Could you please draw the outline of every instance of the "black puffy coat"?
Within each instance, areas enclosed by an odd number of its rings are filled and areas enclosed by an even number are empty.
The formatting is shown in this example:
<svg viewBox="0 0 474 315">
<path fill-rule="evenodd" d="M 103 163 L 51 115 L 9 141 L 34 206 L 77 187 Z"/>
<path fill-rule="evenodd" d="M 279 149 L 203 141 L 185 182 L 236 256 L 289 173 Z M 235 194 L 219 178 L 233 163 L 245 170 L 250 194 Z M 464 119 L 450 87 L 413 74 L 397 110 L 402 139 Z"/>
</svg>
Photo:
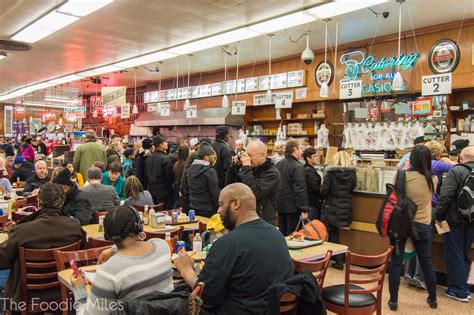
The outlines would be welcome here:
<svg viewBox="0 0 474 315">
<path fill-rule="evenodd" d="M 219 184 L 219 189 L 224 188 L 225 184 L 225 178 L 228 171 L 232 164 L 232 160 L 231 149 L 227 143 L 221 140 L 215 140 L 211 145 L 216 153 L 217 157 L 216 165 L 215 163 L 214 168 L 216 170 L 218 178 Z"/>
<path fill-rule="evenodd" d="M 352 167 L 335 167 L 333 166 L 326 168 L 323 183 L 321 189 L 321 196 L 323 199 L 323 219 L 326 223 L 336 227 L 346 227 L 350 225 L 352 221 L 352 192 L 356 187 L 357 182 L 356 169 Z"/>
<path fill-rule="evenodd" d="M 67 216 L 73 217 L 79 220 L 82 225 L 86 225 L 95 223 L 93 211 L 90 202 L 86 198 L 85 193 L 80 190 L 75 184 L 66 195 L 66 199 L 64 204 L 62 210 Z"/>
<path fill-rule="evenodd" d="M 468 222 L 464 219 L 457 209 L 457 205 L 456 200 L 466 180 L 470 173 L 470 169 L 468 168 L 474 169 L 474 162 L 470 162 L 465 165 L 457 165 L 450 170 L 443 181 L 438 199 L 438 203 L 435 214 L 436 221 L 440 221 L 447 220 L 450 227 L 459 228 L 464 228 L 469 226 Z"/>
<path fill-rule="evenodd" d="M 280 173 L 281 177 L 281 187 L 278 205 L 278 212 L 285 213 L 292 213 L 309 212 L 309 206 L 306 183 L 304 167 L 296 158 L 290 155 L 286 155 L 285 159 L 282 160 L 276 164 L 276 167 Z"/>
<path fill-rule="evenodd" d="M 316 169 L 312 166 L 307 163 L 304 166 L 306 180 L 308 195 L 309 207 L 316 209 L 321 210 L 321 198 L 320 193 L 322 180 Z"/>
<path fill-rule="evenodd" d="M 133 167 L 135 171 L 135 175 L 139 180 L 142 184 L 144 187 L 145 185 L 145 164 L 147 157 L 144 152 L 143 152 L 139 154 L 133 163 Z"/>
<path fill-rule="evenodd" d="M 145 162 L 145 180 L 147 189 L 151 194 L 155 204 L 164 203 L 164 210 L 170 210 L 174 205 L 174 192 L 173 185 L 175 181 L 173 169 L 173 165 L 169 157 L 163 151 L 156 151 L 155 153 L 147 158 Z"/>
<path fill-rule="evenodd" d="M 32 163 L 26 160 L 21 164 L 20 168 L 15 168 L 12 174 L 12 182 L 16 182 L 18 177 L 19 179 L 20 177 L 20 181 L 25 181 L 32 176 L 35 175 L 34 167 Z"/>
<path fill-rule="evenodd" d="M 280 191 L 281 176 L 278 170 L 272 162 L 269 157 L 263 164 L 255 169 L 249 166 L 244 166 L 240 167 L 233 164 L 226 175 L 226 185 L 237 182 L 243 183 L 250 187 L 255 195 L 257 204 L 256 207 L 258 215 L 268 223 L 277 226 L 277 207 Z"/>
</svg>

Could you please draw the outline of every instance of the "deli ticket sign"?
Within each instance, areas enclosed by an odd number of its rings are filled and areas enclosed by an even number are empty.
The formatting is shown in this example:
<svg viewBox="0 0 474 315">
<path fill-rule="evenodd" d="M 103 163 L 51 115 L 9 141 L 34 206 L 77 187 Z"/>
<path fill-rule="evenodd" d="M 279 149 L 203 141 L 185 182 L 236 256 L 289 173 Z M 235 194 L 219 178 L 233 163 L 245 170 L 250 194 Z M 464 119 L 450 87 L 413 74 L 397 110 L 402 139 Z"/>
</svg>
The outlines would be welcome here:
<svg viewBox="0 0 474 315">
<path fill-rule="evenodd" d="M 126 103 L 126 91 L 127 87 L 125 86 L 117 86 L 113 87 L 102 87 L 101 93 L 102 95 L 103 102 L 103 106 L 112 105 L 125 105 Z"/>
</svg>

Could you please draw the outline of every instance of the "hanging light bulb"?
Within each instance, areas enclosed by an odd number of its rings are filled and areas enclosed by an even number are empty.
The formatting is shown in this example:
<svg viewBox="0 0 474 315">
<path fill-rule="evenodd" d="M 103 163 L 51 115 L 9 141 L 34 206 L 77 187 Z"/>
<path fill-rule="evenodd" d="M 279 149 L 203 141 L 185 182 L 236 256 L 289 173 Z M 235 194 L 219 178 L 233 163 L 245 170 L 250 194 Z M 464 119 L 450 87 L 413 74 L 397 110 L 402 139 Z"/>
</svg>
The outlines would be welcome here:
<svg viewBox="0 0 474 315">
<path fill-rule="evenodd" d="M 190 104 L 190 101 L 187 97 L 184 103 L 184 110 L 187 110 L 189 108 Z"/>
<path fill-rule="evenodd" d="M 187 85 L 189 93 L 190 91 L 189 87 L 190 85 L 190 59 L 192 55 L 190 54 L 188 54 L 188 83 Z M 184 104 L 184 110 L 187 110 L 191 104 L 190 103 L 189 96 L 187 93 L 186 97 L 187 96 L 185 101 Z"/>
<path fill-rule="evenodd" d="M 392 91 L 403 91 L 404 89 L 404 83 L 403 78 L 400 71 L 400 64 L 398 64 L 397 71 L 392 82 Z M 402 7 L 402 3 L 406 0 L 398 0 L 396 1 L 400 3 L 399 10 L 399 24 L 398 45 L 398 52 L 397 59 L 401 58 L 400 57 L 400 51 L 401 31 L 401 27 Z"/>
<path fill-rule="evenodd" d="M 227 95 L 225 93 L 222 99 L 221 106 L 222 107 L 224 108 L 229 107 L 229 100 Z"/>
<path fill-rule="evenodd" d="M 138 114 L 139 112 L 137 104 L 136 103 L 133 105 L 132 112 L 134 114 Z"/>
<path fill-rule="evenodd" d="M 268 89 L 266 93 L 266 102 L 271 103 L 273 102 L 272 96 L 272 92 L 271 89 Z"/>
<path fill-rule="evenodd" d="M 268 73 L 268 89 L 266 93 L 266 102 L 271 103 L 273 102 L 272 96 L 271 85 L 271 63 L 272 53 L 271 55 L 272 49 L 272 43 L 271 39 L 274 34 L 268 34 L 269 42 L 269 51 L 268 64 L 269 68 Z"/>
<path fill-rule="evenodd" d="M 161 111 L 161 106 L 162 108 L 161 99 L 161 64 L 164 62 L 159 62 L 158 82 L 158 101 L 156 110 L 160 115 Z"/>
<path fill-rule="evenodd" d="M 325 80 L 322 84 L 320 88 L 320 91 L 319 96 L 325 98 L 329 97 L 329 88 L 327 80 Z M 329 20 L 330 19 L 324 21 L 326 22 L 325 29 L 325 57 L 324 61 L 327 66 L 327 43 L 328 31 L 327 27 Z"/>
<path fill-rule="evenodd" d="M 132 110 L 132 114 L 138 114 L 139 112 L 137 104 L 137 95 L 136 90 L 137 86 L 136 75 L 137 67 L 135 67 L 134 70 L 134 104 Z"/>
<path fill-rule="evenodd" d="M 227 63 L 226 58 L 227 54 L 225 50 L 224 51 L 224 89 L 224 93 L 221 104 L 221 107 L 225 108 L 229 107 L 229 100 L 227 94 L 226 96 L 226 91 L 225 86 L 226 88 L 227 74 Z"/>
<path fill-rule="evenodd" d="M 118 115 L 117 107 L 114 105 L 113 104 L 113 108 L 112 112 L 113 116 L 114 116 Z"/>
</svg>

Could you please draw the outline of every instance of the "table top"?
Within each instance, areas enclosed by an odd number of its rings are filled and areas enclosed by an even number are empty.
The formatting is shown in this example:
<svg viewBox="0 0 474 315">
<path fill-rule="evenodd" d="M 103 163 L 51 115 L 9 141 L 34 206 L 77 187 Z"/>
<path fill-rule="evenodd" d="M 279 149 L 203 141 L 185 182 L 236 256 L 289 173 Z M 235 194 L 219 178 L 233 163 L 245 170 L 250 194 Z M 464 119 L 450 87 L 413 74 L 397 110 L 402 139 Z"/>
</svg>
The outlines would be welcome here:
<svg viewBox="0 0 474 315">
<path fill-rule="evenodd" d="M 58 280 L 69 289 L 72 290 L 72 285 L 70 281 L 71 276 L 74 270 L 70 269 L 66 269 L 59 272 L 58 273 Z M 94 272 L 98 267 L 98 265 L 89 265 L 91 266 L 87 266 L 81 267 L 81 271 L 82 270 L 86 272 Z M 88 293 L 90 290 L 90 285 L 86 285 L 86 289 Z"/>
<path fill-rule="evenodd" d="M 184 231 L 195 231 L 199 229 L 199 222 L 207 224 L 209 222 L 209 218 L 200 216 L 196 216 L 198 222 L 192 223 L 181 223 L 177 225 L 172 225 L 174 226 L 167 225 L 165 229 L 159 229 L 153 228 L 149 225 L 144 225 L 144 232 L 165 232 L 177 230 L 180 226 L 184 226 Z M 87 238 L 104 238 L 104 232 L 99 230 L 99 224 L 91 224 L 83 226 L 84 231 L 87 233 Z"/>
</svg>

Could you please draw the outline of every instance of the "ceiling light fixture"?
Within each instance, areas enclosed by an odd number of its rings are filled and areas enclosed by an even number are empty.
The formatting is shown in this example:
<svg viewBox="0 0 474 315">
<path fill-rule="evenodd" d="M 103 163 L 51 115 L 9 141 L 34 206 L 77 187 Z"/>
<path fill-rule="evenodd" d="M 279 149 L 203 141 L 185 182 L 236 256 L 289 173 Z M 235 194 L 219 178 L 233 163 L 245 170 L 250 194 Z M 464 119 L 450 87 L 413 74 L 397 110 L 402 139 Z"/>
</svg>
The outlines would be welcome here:
<svg viewBox="0 0 474 315">
<path fill-rule="evenodd" d="M 285 29 L 291 28 L 299 25 L 308 23 L 316 21 L 316 18 L 314 16 L 306 14 L 302 11 L 279 17 L 266 21 L 249 26 L 246 28 L 249 30 L 263 35 Z"/>
<path fill-rule="evenodd" d="M 272 103 L 272 99 L 271 82 L 271 69 L 272 49 L 272 36 L 273 38 L 274 34 L 268 34 L 269 42 L 269 47 L 268 66 L 268 89 L 266 93 L 266 101 L 270 103 Z"/>
<path fill-rule="evenodd" d="M 188 79 L 187 86 L 189 90 L 190 84 L 190 60 L 192 55 L 190 54 L 188 54 Z M 187 110 L 189 108 L 190 104 L 189 96 L 190 92 L 190 89 L 189 92 L 186 96 L 186 99 L 184 103 L 184 110 Z"/>
<path fill-rule="evenodd" d="M 224 95 L 222 99 L 221 106 L 221 107 L 225 108 L 229 107 L 229 101 L 228 97 L 226 93 L 227 92 L 225 88 L 226 88 L 227 74 L 227 53 L 224 48 L 223 52 L 224 56 L 224 84 L 222 88 L 224 89 Z"/>
<path fill-rule="evenodd" d="M 366 0 L 362 1 L 358 0 L 335 0 L 335 1 L 321 5 L 305 10 L 304 13 L 312 16 L 320 20 L 330 18 L 352 12 L 363 9 L 383 3 L 390 1 L 388 0 Z"/>
<path fill-rule="evenodd" d="M 53 108 L 58 108 L 63 109 L 68 106 L 64 105 L 54 105 L 37 102 L 29 102 L 25 101 L 21 104 L 25 105 L 38 107 Z"/>
<path fill-rule="evenodd" d="M 75 99 L 68 99 L 58 98 L 50 97 L 46 97 L 45 96 L 44 101 L 54 102 L 63 103 L 79 103 L 79 100 Z"/>
<path fill-rule="evenodd" d="M 6 58 L 7 56 L 8 55 L 4 52 L 0 52 L 0 60 Z"/>
<path fill-rule="evenodd" d="M 66 14 L 75 16 L 82 17 L 86 16 L 92 13 L 113 2 L 113 0 L 91 0 L 87 1 L 81 0 L 69 0 L 57 9 L 58 12 Z"/>
<path fill-rule="evenodd" d="M 394 77 L 392 84 L 392 90 L 395 91 L 403 91 L 404 89 L 404 85 L 403 78 L 400 71 L 400 62 L 399 64 L 400 58 L 400 54 L 401 34 L 401 27 L 402 7 L 402 3 L 406 0 L 397 0 L 397 2 L 399 2 L 399 20 L 398 41 L 398 51 L 397 58 L 398 62 L 397 71 Z"/>
<path fill-rule="evenodd" d="M 70 75 L 64 76 L 59 78 L 47 81 L 47 83 L 49 83 L 53 85 L 57 85 L 73 81 L 79 80 L 84 78 L 84 76 L 76 74 L 72 74 Z"/>
<path fill-rule="evenodd" d="M 329 93 L 328 80 L 325 80 L 322 84 L 320 90 L 319 96 L 323 98 L 325 98 L 329 97 Z M 327 66 L 327 47 L 328 27 L 328 23 L 330 20 L 331 19 L 326 19 L 325 22 L 325 45 L 324 62 Z"/>
</svg>

